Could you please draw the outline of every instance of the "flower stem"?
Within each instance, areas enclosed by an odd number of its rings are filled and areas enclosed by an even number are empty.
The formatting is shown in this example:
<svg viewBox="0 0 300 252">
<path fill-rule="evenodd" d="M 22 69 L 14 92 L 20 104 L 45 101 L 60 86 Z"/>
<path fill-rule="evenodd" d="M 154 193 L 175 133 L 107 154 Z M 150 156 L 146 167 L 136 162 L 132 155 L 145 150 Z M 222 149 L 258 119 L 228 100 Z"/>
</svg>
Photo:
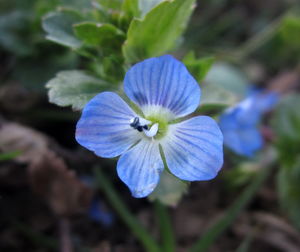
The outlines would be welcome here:
<svg viewBox="0 0 300 252">
<path fill-rule="evenodd" d="M 120 218 L 127 226 L 135 236 L 141 242 L 145 249 L 145 251 L 152 252 L 157 252 L 161 251 L 157 243 L 153 238 L 147 231 L 140 223 L 130 212 L 126 206 L 122 201 L 112 184 L 98 166 L 95 170 L 94 168 L 96 179 L 105 194 L 111 205 L 119 216 Z"/>
<path fill-rule="evenodd" d="M 176 248 L 176 242 L 174 236 L 170 218 L 170 215 L 168 214 L 168 210 L 165 205 L 164 205 L 160 202 L 157 199 L 154 204 L 155 206 L 156 215 L 159 222 L 160 232 L 160 234 L 162 238 L 162 243 L 163 251 L 166 252 L 174 252 Z"/>
</svg>

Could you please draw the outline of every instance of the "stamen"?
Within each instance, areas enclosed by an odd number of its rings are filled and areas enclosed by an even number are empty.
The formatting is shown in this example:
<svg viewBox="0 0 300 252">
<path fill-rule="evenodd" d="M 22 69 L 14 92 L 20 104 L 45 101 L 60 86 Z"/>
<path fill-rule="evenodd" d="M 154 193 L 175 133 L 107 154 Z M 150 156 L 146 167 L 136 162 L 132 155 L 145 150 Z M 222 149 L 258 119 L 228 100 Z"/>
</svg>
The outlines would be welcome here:
<svg viewBox="0 0 300 252">
<path fill-rule="evenodd" d="M 132 119 L 130 125 L 132 127 L 135 129 L 138 129 L 136 128 L 140 125 L 139 121 L 139 117 L 136 117 Z"/>
<path fill-rule="evenodd" d="M 153 124 L 150 129 L 148 125 L 152 123 L 152 122 L 147 120 L 143 118 L 136 117 L 132 119 L 131 118 L 130 125 L 131 127 L 139 131 L 140 132 L 144 132 L 146 136 L 150 137 L 154 137 L 157 134 L 158 130 L 158 123 Z"/>
<path fill-rule="evenodd" d="M 156 124 L 153 124 L 149 130 L 144 130 L 145 135 L 149 137 L 153 137 L 157 134 L 158 130 L 158 123 L 154 123 Z"/>
</svg>

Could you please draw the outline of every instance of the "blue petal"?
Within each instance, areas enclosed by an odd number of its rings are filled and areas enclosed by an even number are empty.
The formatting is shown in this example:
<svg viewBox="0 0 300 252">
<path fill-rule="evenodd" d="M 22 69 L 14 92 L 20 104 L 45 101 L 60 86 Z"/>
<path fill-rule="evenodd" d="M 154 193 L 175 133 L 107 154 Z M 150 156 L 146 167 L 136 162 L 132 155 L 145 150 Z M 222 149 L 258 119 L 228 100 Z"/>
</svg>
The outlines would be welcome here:
<svg viewBox="0 0 300 252">
<path fill-rule="evenodd" d="M 169 55 L 165 55 L 160 57 L 147 59 L 133 66 L 126 74 L 124 84 L 124 90 L 128 97 L 138 105 L 141 107 L 146 116 L 149 109 L 149 107 L 162 107 L 168 110 L 176 117 L 181 117 L 190 114 L 198 107 L 200 100 L 200 89 L 198 84 L 188 71 L 184 65 L 173 57 Z"/>
<path fill-rule="evenodd" d="M 279 93 L 278 93 L 274 91 L 267 91 L 263 89 L 255 87 L 253 87 L 253 86 L 249 88 L 249 93 L 247 97 L 250 97 L 256 101 L 254 102 L 256 109 L 257 109 L 263 113 L 264 112 L 266 112 L 274 108 L 274 106 L 278 103 L 279 99 Z"/>
<path fill-rule="evenodd" d="M 207 180 L 214 178 L 223 165 L 223 136 L 216 122 L 212 118 L 205 116 L 198 116 L 180 123 L 171 125 L 169 127 L 167 136 L 161 143 L 168 167 L 173 174 L 181 179 L 190 181 Z"/>
<path fill-rule="evenodd" d="M 224 144 L 233 151 L 238 154 L 249 157 L 252 157 L 256 151 L 262 148 L 263 143 L 263 139 L 260 133 L 256 128 L 257 127 L 248 127 L 242 128 L 241 126 L 241 128 L 234 130 L 221 130 L 223 131 L 224 139 Z"/>
<path fill-rule="evenodd" d="M 232 107 L 226 110 L 219 118 L 219 125 L 222 132 L 224 133 L 225 130 L 236 130 L 240 128 L 242 124 L 243 125 L 253 125 L 252 121 L 250 124 L 248 120 L 247 119 L 244 123 L 241 119 L 239 122 L 238 118 L 240 114 L 244 112 L 245 111 L 241 108 L 237 106 L 238 107 Z"/>
<path fill-rule="evenodd" d="M 261 113 L 260 111 L 256 109 L 255 104 L 256 100 L 255 97 L 250 97 L 242 101 L 233 108 L 228 110 L 229 111 L 225 111 L 225 114 L 227 114 L 232 117 L 233 117 L 234 122 L 235 120 L 237 124 L 242 125 L 256 125 L 259 121 L 261 117 Z"/>
<path fill-rule="evenodd" d="M 233 151 L 238 154 L 250 157 L 253 156 L 254 152 L 258 150 L 262 147 L 263 142 L 262 137 L 257 128 L 257 122 L 260 118 L 260 114 L 257 110 L 252 107 L 249 109 L 244 110 L 244 109 L 238 106 L 228 110 L 222 115 L 220 117 L 219 125 L 224 137 L 224 144 Z"/>
<path fill-rule="evenodd" d="M 123 153 L 127 150 L 141 138 L 140 133 L 130 127 L 130 120 L 136 116 L 135 112 L 116 94 L 111 92 L 103 92 L 94 97 L 85 107 L 81 117 L 76 126 L 76 139 L 78 143 L 90 150 L 95 152 L 95 154 L 101 157 L 116 157 Z"/>
<path fill-rule="evenodd" d="M 262 115 L 270 110 L 277 104 L 278 100 L 279 97 L 277 93 L 273 92 L 263 93 L 258 93 L 258 92 L 250 96 L 236 105 L 234 109 L 236 109 L 235 114 L 236 112 L 236 117 L 239 123 L 245 125 L 253 125 L 258 123 L 261 119 Z"/>
<path fill-rule="evenodd" d="M 234 107 L 227 110 L 220 116 L 220 120 L 219 124 L 224 136 L 224 144 L 233 151 L 241 155 L 252 157 L 256 151 L 262 148 L 263 144 L 263 139 L 260 133 L 257 128 L 257 125 L 261 119 L 262 115 L 269 110 L 275 106 L 278 101 L 278 94 L 274 93 L 275 92 L 264 93 L 256 91 L 256 92 L 238 104 Z"/>
<path fill-rule="evenodd" d="M 163 162 L 160 155 L 158 144 L 150 140 L 145 140 L 145 139 L 140 142 L 134 147 L 122 155 L 119 160 L 117 165 L 117 169 L 118 175 L 123 182 L 129 187 L 133 196 L 139 198 L 148 196 L 154 189 L 158 183 L 160 174 L 164 167 Z"/>
<path fill-rule="evenodd" d="M 279 98 L 279 94 L 275 92 L 270 92 L 266 93 L 262 93 L 258 95 L 257 94 L 255 105 L 256 109 L 260 111 L 262 113 L 268 112 L 270 110 L 274 108 L 274 107 L 278 102 Z"/>
</svg>

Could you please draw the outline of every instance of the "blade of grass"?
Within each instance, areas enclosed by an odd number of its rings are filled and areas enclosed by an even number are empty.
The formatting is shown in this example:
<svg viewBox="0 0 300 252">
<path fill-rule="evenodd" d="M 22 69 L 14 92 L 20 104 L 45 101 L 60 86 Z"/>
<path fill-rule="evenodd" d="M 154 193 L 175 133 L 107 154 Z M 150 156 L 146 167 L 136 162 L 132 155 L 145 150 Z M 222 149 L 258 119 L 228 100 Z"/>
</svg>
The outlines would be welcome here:
<svg viewBox="0 0 300 252">
<path fill-rule="evenodd" d="M 19 151 L 14 151 L 10 152 L 2 153 L 0 155 L 0 161 L 6 161 L 11 160 L 15 158 L 21 154 L 21 152 Z"/>
<path fill-rule="evenodd" d="M 106 176 L 99 167 L 94 168 L 95 177 L 96 179 L 105 194 L 111 205 L 124 223 L 125 223 L 138 240 L 142 243 L 146 251 L 151 252 L 157 252 L 161 251 L 157 243 L 153 238 L 147 231 L 140 223 L 130 212 L 126 206 L 123 202 L 115 189 L 112 184 Z"/>
<path fill-rule="evenodd" d="M 281 24 L 282 20 L 295 11 L 295 7 L 291 7 L 293 8 L 287 10 L 277 18 L 274 20 L 269 24 L 261 31 L 256 34 L 256 35 L 252 37 L 239 48 L 235 52 L 237 57 L 239 61 L 243 61 L 245 59 L 252 53 L 262 46 L 274 36 L 278 30 Z"/>
<path fill-rule="evenodd" d="M 176 243 L 175 240 L 171 223 L 170 217 L 167 207 L 157 200 L 154 203 L 156 215 L 159 222 L 160 232 L 160 234 L 162 238 L 162 247 L 164 252 L 174 252 L 176 247 Z"/>
<path fill-rule="evenodd" d="M 254 234 L 255 232 L 253 231 L 249 233 L 245 238 L 240 245 L 236 250 L 235 252 L 246 252 L 250 251 L 251 244 L 254 238 Z"/>
<path fill-rule="evenodd" d="M 269 158 L 262 166 L 259 173 L 256 176 L 251 184 L 242 192 L 238 198 L 228 209 L 218 222 L 209 228 L 203 235 L 194 245 L 188 252 L 198 252 L 207 251 L 208 249 L 216 240 L 234 221 L 237 217 L 253 198 L 259 189 L 270 173 L 274 159 L 274 157 Z"/>
</svg>

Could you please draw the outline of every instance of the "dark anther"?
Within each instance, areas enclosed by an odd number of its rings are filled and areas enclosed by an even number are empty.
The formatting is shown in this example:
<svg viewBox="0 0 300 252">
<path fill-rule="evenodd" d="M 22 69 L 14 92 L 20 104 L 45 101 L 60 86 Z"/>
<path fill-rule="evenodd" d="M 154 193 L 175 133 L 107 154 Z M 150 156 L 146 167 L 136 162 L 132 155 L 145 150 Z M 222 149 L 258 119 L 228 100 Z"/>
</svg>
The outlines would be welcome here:
<svg viewBox="0 0 300 252">
<path fill-rule="evenodd" d="M 142 126 L 139 121 L 139 117 L 135 117 L 132 123 L 130 123 L 130 126 L 135 129 L 139 131 L 140 132 L 144 131 L 143 130 L 143 129 L 148 130 L 148 126 L 146 125 L 144 125 Z"/>
<path fill-rule="evenodd" d="M 140 125 L 139 120 L 139 118 L 137 117 L 135 117 L 133 122 L 129 124 L 131 125 L 130 126 L 134 128 L 134 129 L 138 129 L 136 128 Z"/>
<path fill-rule="evenodd" d="M 143 127 L 139 125 L 139 126 L 136 127 L 136 129 L 140 132 L 144 131 L 143 130 Z"/>
</svg>

